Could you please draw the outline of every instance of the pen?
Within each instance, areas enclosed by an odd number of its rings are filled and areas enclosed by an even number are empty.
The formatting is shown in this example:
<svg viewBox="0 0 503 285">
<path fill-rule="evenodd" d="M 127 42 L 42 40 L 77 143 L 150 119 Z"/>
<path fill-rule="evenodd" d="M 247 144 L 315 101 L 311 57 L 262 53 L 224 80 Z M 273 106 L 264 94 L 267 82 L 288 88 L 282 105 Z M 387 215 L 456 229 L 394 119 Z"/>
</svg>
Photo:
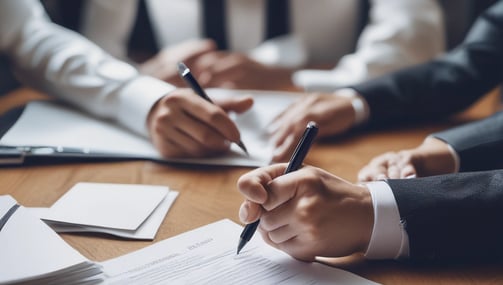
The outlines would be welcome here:
<svg viewBox="0 0 503 285">
<path fill-rule="evenodd" d="M 318 125 L 314 122 L 309 122 L 294 152 L 284 173 L 285 174 L 292 172 L 296 170 L 300 167 L 312 144 L 316 136 L 318 131 Z M 250 224 L 247 224 L 241 234 L 239 242 L 237 249 L 237 255 L 241 251 L 244 246 L 249 242 L 255 232 L 258 225 L 260 221 L 260 219 Z"/>
<path fill-rule="evenodd" d="M 0 231 L 2 230 L 4 226 L 17 209 L 20 207 L 19 204 L 15 204 L 10 208 L 0 220 Z"/>
<path fill-rule="evenodd" d="M 179 74 L 182 78 L 190 87 L 195 93 L 207 101 L 211 103 L 213 103 L 213 102 L 191 73 L 189 68 L 182 62 L 178 62 L 178 72 Z M 244 144 L 240 139 L 237 143 L 237 144 L 248 156 L 249 154 Z"/>
</svg>

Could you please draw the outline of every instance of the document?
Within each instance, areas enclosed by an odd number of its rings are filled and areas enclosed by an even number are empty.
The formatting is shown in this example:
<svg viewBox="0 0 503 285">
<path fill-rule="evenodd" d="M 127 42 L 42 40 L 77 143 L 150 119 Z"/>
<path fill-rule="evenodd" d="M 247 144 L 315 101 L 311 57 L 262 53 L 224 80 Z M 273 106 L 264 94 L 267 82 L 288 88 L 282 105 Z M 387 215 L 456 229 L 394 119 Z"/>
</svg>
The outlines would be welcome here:
<svg viewBox="0 0 503 285">
<path fill-rule="evenodd" d="M 170 191 L 169 187 L 153 185 L 122 184 L 104 183 L 77 183 L 49 208 L 30 208 L 32 212 L 47 223 L 55 232 L 100 232 L 133 239 L 146 239 L 153 240 L 166 214 L 178 195 L 177 191 Z"/>
<path fill-rule="evenodd" d="M 18 120 L 0 140 L 0 146 L 26 146 L 30 151 L 26 155 L 39 156 L 55 154 L 60 155 L 66 155 L 57 151 L 63 149 L 69 149 L 68 155 L 106 157 L 119 157 L 137 159 L 145 159 L 196 164 L 245 166 L 256 167 L 268 165 L 272 160 L 273 146 L 269 140 L 268 128 L 273 119 L 290 105 L 300 95 L 296 93 L 281 92 L 239 91 L 219 89 L 209 89 L 208 93 L 212 98 L 235 96 L 253 96 L 254 102 L 252 109 L 242 114 L 231 114 L 241 133 L 241 139 L 248 149 L 250 156 L 248 156 L 235 144 L 231 144 L 231 152 L 220 157 L 197 159 L 163 159 L 159 153 L 147 138 L 134 134 L 113 122 L 100 120 L 70 107 L 46 101 L 29 103 Z"/>
<path fill-rule="evenodd" d="M 317 263 L 305 263 L 294 259 L 286 254 L 267 245 L 258 235 L 251 240 L 240 254 L 236 256 L 236 248 L 242 227 L 229 220 L 222 220 L 157 243 L 135 252 L 101 263 L 107 279 L 107 284 L 218 284 L 322 284 L 377 284 L 373 282 L 346 271 Z"/>
<path fill-rule="evenodd" d="M 26 208 L 20 206 L 10 217 L 0 230 L 0 284 L 22 283 L 27 284 L 97 284 L 104 280 L 100 267 L 87 259 L 71 247 L 60 237 L 39 219 L 31 214 Z M 11 196 L 0 196 L 0 219 L 17 203 Z"/>
</svg>

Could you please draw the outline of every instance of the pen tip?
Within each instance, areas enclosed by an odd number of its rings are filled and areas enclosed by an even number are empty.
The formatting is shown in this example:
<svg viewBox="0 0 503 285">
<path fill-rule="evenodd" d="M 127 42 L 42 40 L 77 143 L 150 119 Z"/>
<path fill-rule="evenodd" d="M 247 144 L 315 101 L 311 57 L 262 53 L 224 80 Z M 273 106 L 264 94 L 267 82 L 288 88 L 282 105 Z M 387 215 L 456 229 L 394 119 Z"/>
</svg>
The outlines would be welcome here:
<svg viewBox="0 0 503 285">
<path fill-rule="evenodd" d="M 242 250 L 246 243 L 246 240 L 241 238 L 239 241 L 238 248 L 237 246 L 237 251 L 236 255 L 239 255 L 240 251 Z"/>
<path fill-rule="evenodd" d="M 249 151 L 248 153 L 247 149 L 242 141 L 240 140 L 241 141 L 237 142 L 238 146 L 245 152 L 248 157 L 249 155 Z"/>
</svg>

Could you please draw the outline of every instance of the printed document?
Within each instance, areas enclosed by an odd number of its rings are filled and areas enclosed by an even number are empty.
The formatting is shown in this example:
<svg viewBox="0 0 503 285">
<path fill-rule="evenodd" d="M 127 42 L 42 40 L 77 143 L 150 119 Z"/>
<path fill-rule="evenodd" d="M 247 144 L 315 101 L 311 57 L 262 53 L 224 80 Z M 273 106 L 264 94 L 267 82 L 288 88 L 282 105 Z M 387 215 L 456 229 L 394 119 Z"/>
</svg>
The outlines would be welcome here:
<svg viewBox="0 0 503 285">
<path fill-rule="evenodd" d="M 227 284 L 356 284 L 377 284 L 352 273 L 317 263 L 305 263 L 294 259 L 286 254 L 267 245 L 258 234 L 250 241 L 240 254 L 236 256 L 236 248 L 242 227 L 229 220 L 222 220 L 160 242 L 135 252 L 101 263 L 103 270 L 107 276 L 107 284 L 214 284 L 218 285 Z"/>
</svg>

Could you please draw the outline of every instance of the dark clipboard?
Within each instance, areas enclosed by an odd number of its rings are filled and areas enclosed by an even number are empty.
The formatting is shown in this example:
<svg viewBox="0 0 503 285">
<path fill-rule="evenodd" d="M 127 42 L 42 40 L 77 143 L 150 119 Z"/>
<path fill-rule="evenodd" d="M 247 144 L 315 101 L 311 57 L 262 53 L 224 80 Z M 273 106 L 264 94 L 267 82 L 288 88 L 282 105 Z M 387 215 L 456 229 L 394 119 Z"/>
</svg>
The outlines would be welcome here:
<svg viewBox="0 0 503 285">
<path fill-rule="evenodd" d="M 53 164 L 77 162 L 93 162 L 114 161 L 137 160 L 145 160 L 145 158 L 118 154 L 90 152 L 89 150 L 74 148 L 66 148 L 47 146 L 10 146 L 0 145 L 0 167 L 6 167 L 43 164 Z M 8 111 L 0 116 L 0 139 L 12 127 L 23 113 L 25 106 L 21 106 Z"/>
</svg>

